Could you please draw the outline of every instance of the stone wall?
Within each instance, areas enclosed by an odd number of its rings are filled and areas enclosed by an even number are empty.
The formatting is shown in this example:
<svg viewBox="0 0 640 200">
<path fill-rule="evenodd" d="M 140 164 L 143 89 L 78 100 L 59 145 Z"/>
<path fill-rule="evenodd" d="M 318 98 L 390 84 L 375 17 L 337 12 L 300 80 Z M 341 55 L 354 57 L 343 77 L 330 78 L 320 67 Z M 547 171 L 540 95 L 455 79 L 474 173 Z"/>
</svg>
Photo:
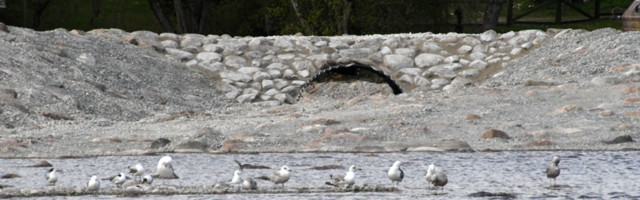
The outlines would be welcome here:
<svg viewBox="0 0 640 200">
<path fill-rule="evenodd" d="M 132 39 L 147 43 L 170 58 L 220 78 L 217 88 L 225 93 L 226 98 L 234 99 L 240 102 L 261 102 L 269 104 L 295 103 L 297 95 L 312 77 L 326 71 L 333 66 L 368 66 L 387 75 L 401 87 L 404 92 L 438 90 L 449 91 L 472 83 L 492 74 L 501 63 L 522 55 L 543 42 L 548 38 L 548 34 L 537 29 L 499 34 L 494 31 L 487 31 L 481 34 L 435 34 L 429 33 L 330 37 L 316 36 L 231 37 L 227 36 L 189 34 L 179 35 L 171 33 L 156 34 L 146 31 L 131 32 Z"/>
</svg>

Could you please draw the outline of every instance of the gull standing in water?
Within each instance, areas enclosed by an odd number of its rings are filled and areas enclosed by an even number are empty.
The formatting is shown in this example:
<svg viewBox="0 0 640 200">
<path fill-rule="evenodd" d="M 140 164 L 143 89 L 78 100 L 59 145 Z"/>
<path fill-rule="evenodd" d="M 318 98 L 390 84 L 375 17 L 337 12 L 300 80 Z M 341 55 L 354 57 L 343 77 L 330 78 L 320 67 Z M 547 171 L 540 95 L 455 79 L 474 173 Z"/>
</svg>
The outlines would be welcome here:
<svg viewBox="0 0 640 200">
<path fill-rule="evenodd" d="M 139 163 L 133 166 L 128 166 L 129 172 L 130 173 L 134 176 L 134 181 L 138 179 L 135 178 L 138 177 L 142 178 L 142 176 L 144 173 L 145 169 L 141 163 Z"/>
<path fill-rule="evenodd" d="M 436 187 L 436 194 L 437 192 L 437 186 L 441 186 L 444 192 L 444 186 L 448 183 L 448 179 L 445 173 L 438 169 L 436 167 L 434 164 L 430 164 L 428 168 L 427 174 L 425 175 L 425 179 L 434 186 Z"/>
<path fill-rule="evenodd" d="M 556 177 L 558 177 L 560 173 L 560 169 L 558 166 L 558 165 L 560 161 L 559 157 L 555 156 L 554 156 L 551 163 L 546 169 L 545 173 L 546 173 L 547 178 L 553 179 L 553 186 L 554 186 L 557 184 L 555 183 Z"/>
<path fill-rule="evenodd" d="M 156 178 L 165 179 L 175 179 L 179 178 L 175 173 L 173 168 L 172 165 L 172 158 L 169 156 L 164 156 L 159 160 L 156 171 L 152 174 L 152 177 Z"/>
<path fill-rule="evenodd" d="M 97 176 L 93 175 L 87 185 L 87 189 L 88 191 L 92 191 L 94 192 L 99 190 L 100 186 L 100 181 L 99 181 Z"/>
<path fill-rule="evenodd" d="M 387 174 L 389 179 L 392 181 L 392 188 L 395 188 L 396 182 L 399 184 L 403 179 L 404 178 L 404 174 L 403 170 L 400 168 L 401 162 L 396 160 L 389 170 Z"/>
<path fill-rule="evenodd" d="M 125 182 L 127 178 L 125 174 L 124 173 L 120 173 L 117 175 L 106 178 L 103 178 L 103 180 L 108 180 L 114 183 L 117 187 L 122 188 L 122 186 Z"/>
<path fill-rule="evenodd" d="M 277 185 L 278 184 L 282 184 L 283 190 L 284 188 L 284 183 L 285 183 L 289 180 L 290 176 L 290 174 L 292 171 L 285 165 L 284 167 L 283 165 L 279 171 L 275 172 L 268 176 L 265 176 L 255 177 L 262 180 L 268 180 L 272 182 Z"/>
<path fill-rule="evenodd" d="M 348 172 L 343 176 L 335 175 L 330 175 L 331 181 L 332 182 L 325 182 L 325 184 L 334 186 L 338 187 L 342 185 L 346 185 L 348 189 L 349 188 L 355 185 L 355 171 L 360 170 L 362 170 L 360 168 L 356 168 L 355 165 L 351 165 L 349 168 Z"/>
<path fill-rule="evenodd" d="M 47 171 L 50 172 L 46 174 L 45 177 L 49 184 L 49 185 L 54 186 L 58 180 L 58 175 L 55 168 L 52 168 Z"/>
</svg>

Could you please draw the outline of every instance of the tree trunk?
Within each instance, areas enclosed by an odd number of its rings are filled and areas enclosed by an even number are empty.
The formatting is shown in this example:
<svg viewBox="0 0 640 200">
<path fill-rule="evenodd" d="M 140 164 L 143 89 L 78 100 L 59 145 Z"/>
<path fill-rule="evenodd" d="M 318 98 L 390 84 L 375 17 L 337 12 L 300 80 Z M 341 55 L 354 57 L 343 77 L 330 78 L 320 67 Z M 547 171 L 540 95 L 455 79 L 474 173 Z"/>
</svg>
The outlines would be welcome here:
<svg viewBox="0 0 640 200">
<path fill-rule="evenodd" d="M 92 2 L 93 10 L 93 14 L 89 24 L 90 26 L 90 27 L 94 28 L 94 23 L 96 18 L 97 18 L 101 11 L 101 0 L 93 0 Z"/>
<path fill-rule="evenodd" d="M 352 7 L 352 4 L 350 0 L 343 0 L 344 5 L 343 12 L 342 26 L 343 34 L 349 34 L 349 20 Z"/>
<path fill-rule="evenodd" d="M 187 32 L 185 15 L 184 12 L 183 5 L 181 0 L 173 0 L 174 4 L 174 7 L 176 14 L 177 32 L 180 33 L 185 33 Z"/>
<path fill-rule="evenodd" d="M 50 2 L 50 0 L 46 0 L 42 5 L 39 5 L 35 4 L 36 8 L 34 16 L 34 20 L 33 29 L 37 29 L 39 27 L 42 15 L 44 11 Z"/>
<path fill-rule="evenodd" d="M 299 8 L 297 2 L 294 1 L 296 0 L 290 0 L 291 3 L 293 7 L 295 13 L 298 18 L 300 23 L 303 28 L 304 31 L 306 32 L 305 35 L 313 35 L 312 31 L 309 28 L 306 24 L 305 21 L 302 16 L 299 10 Z"/>
<path fill-rule="evenodd" d="M 502 6 L 504 4 L 505 0 L 490 0 L 489 4 L 488 4 L 484 14 L 483 25 L 482 24 L 483 30 L 494 30 L 497 26 Z"/>
<path fill-rule="evenodd" d="M 156 17 L 156 18 L 160 23 L 164 31 L 167 32 L 175 33 L 174 27 L 173 26 L 170 21 L 166 16 L 158 0 L 149 0 L 149 2 L 151 9 Z"/>
</svg>

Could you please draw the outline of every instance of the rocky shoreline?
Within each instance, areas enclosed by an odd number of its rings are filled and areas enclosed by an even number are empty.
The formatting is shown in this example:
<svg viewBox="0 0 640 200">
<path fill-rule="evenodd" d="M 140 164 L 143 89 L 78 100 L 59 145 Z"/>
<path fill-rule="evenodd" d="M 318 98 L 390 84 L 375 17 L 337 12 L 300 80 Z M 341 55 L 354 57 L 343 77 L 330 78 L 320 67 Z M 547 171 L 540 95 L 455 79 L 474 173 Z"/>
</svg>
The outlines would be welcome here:
<svg viewBox="0 0 640 200">
<path fill-rule="evenodd" d="M 523 56 L 505 63 L 485 80 L 446 90 L 427 90 L 393 95 L 388 85 L 357 80 L 320 82 L 314 85 L 318 90 L 308 91 L 296 104 L 237 103 L 236 99 L 227 99 L 218 86 L 219 76 L 190 68 L 171 59 L 151 48 L 142 48 L 118 38 L 88 34 L 81 37 L 71 31 L 59 29 L 47 32 L 39 32 L 9 26 L 9 32 L 0 31 L 0 78 L 2 84 L 0 117 L 4 123 L 0 130 L 0 157 L 77 157 L 119 155 L 145 155 L 171 152 L 182 153 L 334 152 L 464 151 L 605 150 L 638 150 L 635 141 L 640 135 L 640 33 L 603 29 L 590 32 L 579 30 L 566 30 L 550 38 Z"/>
</svg>

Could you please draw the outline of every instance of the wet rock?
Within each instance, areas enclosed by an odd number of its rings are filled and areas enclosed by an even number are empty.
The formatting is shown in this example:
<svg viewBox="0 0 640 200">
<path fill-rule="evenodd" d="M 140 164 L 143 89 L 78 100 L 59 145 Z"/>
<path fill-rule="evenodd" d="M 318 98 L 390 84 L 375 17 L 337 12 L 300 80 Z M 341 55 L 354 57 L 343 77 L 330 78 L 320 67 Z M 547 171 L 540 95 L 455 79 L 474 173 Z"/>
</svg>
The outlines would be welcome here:
<svg viewBox="0 0 640 200">
<path fill-rule="evenodd" d="M 92 142 L 113 143 L 120 143 L 123 141 L 120 139 L 115 137 L 107 136 L 105 137 L 100 137 L 92 139 Z"/>
<path fill-rule="evenodd" d="M 47 161 L 45 160 L 41 160 L 36 163 L 28 167 L 50 167 L 54 166 Z"/>
<path fill-rule="evenodd" d="M 536 131 L 533 131 L 528 133 L 524 133 L 523 136 L 523 137 L 538 138 L 548 138 L 549 136 L 549 135 L 548 131 L 544 130 L 540 130 Z"/>
<path fill-rule="evenodd" d="M 510 137 L 503 131 L 495 129 L 490 129 L 483 133 L 482 137 L 486 139 L 500 138 L 503 139 L 510 139 Z"/>
<path fill-rule="evenodd" d="M 599 113 L 601 116 L 612 116 L 614 114 L 613 111 L 606 109 L 601 110 Z"/>
<path fill-rule="evenodd" d="M 43 110 L 45 111 L 40 111 L 39 114 L 43 116 L 47 117 L 51 119 L 58 120 L 71 120 L 75 119 L 66 114 L 62 113 L 60 113 L 48 110 Z"/>
<path fill-rule="evenodd" d="M 617 144 L 629 142 L 634 142 L 634 141 L 630 135 L 622 135 L 624 136 L 619 136 L 611 140 L 603 141 L 603 143 L 608 144 Z"/>
<path fill-rule="evenodd" d="M 325 165 L 321 166 L 315 166 L 310 169 L 317 170 L 323 170 L 340 169 L 344 169 L 344 167 L 339 165 Z"/>
<path fill-rule="evenodd" d="M 385 152 L 385 148 L 381 146 L 358 146 L 354 147 L 349 151 L 354 152 L 365 152 L 370 153 L 381 152 Z"/>
<path fill-rule="evenodd" d="M 315 125 L 323 125 L 327 126 L 336 124 L 340 124 L 341 122 L 336 120 L 330 119 L 316 119 L 311 121 L 310 124 Z"/>
<path fill-rule="evenodd" d="M 541 139 L 541 140 L 534 141 L 527 143 L 526 142 L 523 146 L 529 147 L 544 146 L 549 146 L 554 144 L 554 143 L 550 141 L 545 139 Z"/>
<path fill-rule="evenodd" d="M 17 174 L 13 173 L 8 173 L 6 174 L 5 174 L 1 176 L 0 177 L 2 179 L 7 179 L 16 178 L 20 178 L 21 176 Z"/>
<path fill-rule="evenodd" d="M 160 138 L 155 140 L 151 143 L 151 144 L 150 148 L 155 149 L 156 149 L 167 146 L 168 145 L 172 142 L 171 141 L 165 138 Z"/>
<path fill-rule="evenodd" d="M 212 128 L 205 128 L 201 129 L 193 135 L 190 139 L 190 141 L 199 143 L 204 148 L 219 149 L 226 138 L 221 132 L 216 130 Z"/>
<path fill-rule="evenodd" d="M 1 22 L 0 23 L 0 31 L 2 31 L 6 33 L 10 33 L 9 28 L 8 30 L 8 26 Z"/>
<path fill-rule="evenodd" d="M 480 198 L 485 197 L 483 198 L 490 197 L 498 197 L 508 199 L 513 199 L 517 198 L 517 195 L 509 193 L 500 192 L 496 193 L 487 192 L 483 191 L 479 191 L 481 192 L 476 192 L 468 195 L 469 197 Z"/>
</svg>

